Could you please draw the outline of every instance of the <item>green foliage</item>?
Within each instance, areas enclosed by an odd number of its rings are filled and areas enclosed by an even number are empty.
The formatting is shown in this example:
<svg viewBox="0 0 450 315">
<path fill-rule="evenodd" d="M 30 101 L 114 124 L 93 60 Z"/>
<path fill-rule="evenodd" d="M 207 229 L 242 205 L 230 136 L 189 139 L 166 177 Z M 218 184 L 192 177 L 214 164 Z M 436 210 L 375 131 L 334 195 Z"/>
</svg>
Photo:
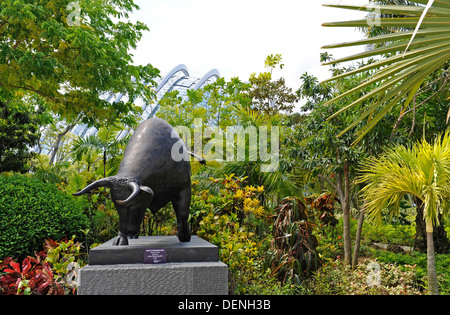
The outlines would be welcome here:
<svg viewBox="0 0 450 315">
<path fill-rule="evenodd" d="M 34 178 L 17 175 L 10 176 L 0 175 L 0 258 L 9 256 L 23 258 L 33 252 L 41 249 L 45 238 L 61 239 L 67 236 L 77 235 L 81 240 L 81 230 L 88 228 L 88 221 L 83 212 L 86 205 L 83 201 L 77 200 L 60 191 L 52 184 L 46 184 Z"/>
<path fill-rule="evenodd" d="M 144 216 L 143 222 L 141 226 L 141 231 L 140 235 L 150 236 L 155 235 L 176 235 L 176 216 L 174 211 L 171 205 L 167 205 L 154 213 L 152 213 L 151 210 L 147 210 Z"/>
<path fill-rule="evenodd" d="M 91 243 L 103 243 L 107 241 L 116 236 L 119 228 L 119 219 L 117 211 L 114 206 L 111 200 L 109 200 L 109 196 L 105 197 L 93 195 L 92 198 L 92 205 L 91 203 L 92 214 L 90 217 L 90 230 L 88 235 Z"/>
<path fill-rule="evenodd" d="M 265 213 L 264 208 L 259 204 L 258 195 L 263 192 L 263 187 L 244 186 L 242 178 L 238 178 L 232 174 L 222 179 L 208 179 L 220 189 L 216 195 L 207 190 L 197 190 L 193 196 L 194 209 L 191 213 L 191 226 L 195 221 L 199 224 L 192 230 L 197 231 L 197 235 L 218 246 L 220 260 L 228 265 L 230 278 L 230 292 L 235 293 L 238 284 L 244 284 L 250 282 L 257 272 L 258 268 L 256 261 L 261 254 L 261 245 L 256 233 L 263 223 L 262 219 Z"/>
<path fill-rule="evenodd" d="M 216 179 L 211 177 L 201 182 L 197 180 L 193 182 L 194 192 L 191 203 L 191 210 L 190 215 L 191 229 L 195 232 L 200 227 L 199 224 L 204 216 L 209 213 L 216 215 L 226 215 L 235 214 L 240 224 L 244 224 L 251 231 L 256 231 L 258 220 L 264 217 L 265 213 L 265 209 L 260 203 L 259 198 L 264 191 L 264 186 L 255 187 L 250 185 L 246 185 L 247 177 L 239 177 L 234 174 L 225 175 L 225 178 L 218 178 Z M 210 187 L 204 190 L 205 186 Z"/>
<path fill-rule="evenodd" d="M 372 224 L 368 222 L 364 222 L 363 232 L 363 240 L 364 244 L 380 243 L 387 244 L 391 244 L 404 245 L 412 247 L 414 246 L 415 226 L 411 225 L 389 224 L 382 224 L 380 225 Z"/>
<path fill-rule="evenodd" d="M 306 207 L 299 198 L 291 197 L 287 197 L 282 202 L 275 210 L 278 213 L 273 226 L 273 237 L 267 259 L 267 264 L 272 268 L 272 274 L 277 276 L 284 284 L 289 278 L 295 283 L 299 283 L 319 267 L 320 261 L 316 248 L 318 244 L 316 238 L 312 232 L 314 225 L 310 221 L 306 211 Z"/>
<path fill-rule="evenodd" d="M 273 276 L 271 270 L 268 268 L 265 272 L 261 268 L 252 280 L 246 283 L 238 283 L 236 293 L 242 295 L 297 295 L 303 293 L 303 289 L 302 285 L 294 284 L 290 278 L 284 283 L 283 283 Z"/>
<path fill-rule="evenodd" d="M 409 254 L 398 254 L 386 251 L 377 251 L 371 254 L 377 257 L 377 261 L 385 263 L 395 264 L 399 266 L 400 269 L 405 269 L 404 266 L 415 266 L 415 271 L 417 279 L 421 282 L 423 288 L 427 288 L 427 257 L 425 253 L 413 252 Z M 450 294 L 450 274 L 448 271 L 450 267 L 450 255 L 446 254 L 436 254 L 435 258 L 436 260 L 436 271 L 438 276 L 439 294 L 446 295 Z"/>
<path fill-rule="evenodd" d="M 245 276 L 245 274 L 250 273 L 254 267 L 254 261 L 258 256 L 258 248 L 257 244 L 252 237 L 253 235 L 240 225 L 236 214 L 224 215 L 216 215 L 209 213 L 202 221 L 198 232 L 198 236 L 203 238 L 215 245 L 219 246 L 219 254 L 220 260 L 228 265 L 230 274 L 234 277 Z"/>
<path fill-rule="evenodd" d="M 75 293 L 77 288 L 77 284 L 78 270 L 86 264 L 82 258 L 81 248 L 82 246 L 80 242 L 75 242 L 74 237 L 69 240 L 66 239 L 62 241 L 58 242 L 51 240 L 46 240 L 44 245 L 46 254 L 45 261 L 51 264 L 54 275 L 54 280 L 64 288 L 66 294 Z"/>
<path fill-rule="evenodd" d="M 284 77 L 273 81 L 271 73 L 265 72 L 258 75 L 252 74 L 249 79 L 251 86 L 249 94 L 253 101 L 252 104 L 254 109 L 261 113 L 272 115 L 284 112 L 291 114 L 298 99 L 296 95 L 292 91 L 292 89 L 286 86 Z"/>
<path fill-rule="evenodd" d="M 35 155 L 29 151 L 29 148 L 37 144 L 40 136 L 39 130 L 41 121 L 40 116 L 40 110 L 35 111 L 20 104 L 13 103 L 5 103 L 0 100 L 0 173 L 8 171 L 25 173 L 29 170 L 29 161 Z"/>
<path fill-rule="evenodd" d="M 353 100 L 349 97 L 330 105 L 325 104 L 335 95 L 340 95 L 345 91 L 359 85 L 361 81 L 368 77 L 371 72 L 365 72 L 359 75 L 349 76 L 335 84 L 325 83 L 319 83 L 317 78 L 306 73 L 301 76 L 302 84 L 297 92 L 300 97 L 307 101 L 301 110 L 307 113 L 307 117 L 299 123 L 295 131 L 289 139 L 290 151 L 291 156 L 301 163 L 302 167 L 312 172 L 313 175 L 318 175 L 325 180 L 334 182 L 336 178 L 331 175 L 343 172 L 343 164 L 347 162 L 354 165 L 369 154 L 376 154 L 384 145 L 388 144 L 388 136 L 391 125 L 388 117 L 380 127 L 366 136 L 358 146 L 352 145 L 355 128 L 350 129 L 347 134 L 340 134 L 341 130 L 348 127 L 358 114 L 360 107 L 355 107 L 353 111 L 348 111 L 337 119 L 326 120 L 332 113 Z M 332 72 L 340 72 L 347 73 L 356 67 L 339 68 L 334 67 L 329 70 Z M 367 90 L 363 90 L 359 93 L 364 94 Z M 332 58 L 328 54 L 326 58 Z"/>
<path fill-rule="evenodd" d="M 51 240 L 45 240 L 45 251 L 35 253 L 35 257 L 29 256 L 23 260 L 22 264 L 17 263 L 13 258 L 9 257 L 0 262 L 0 295 L 54 295 L 75 294 L 77 287 L 77 282 L 78 270 L 85 265 L 84 261 L 79 258 L 81 245 L 80 243 L 75 243 L 73 237 L 70 241 L 65 240 L 58 242 Z"/>
<path fill-rule="evenodd" d="M 406 193 L 419 198 L 424 204 L 424 218 L 427 224 L 427 232 L 433 232 L 433 225 L 439 225 L 438 213 L 443 211 L 444 215 L 448 210 L 447 200 L 450 196 L 450 132 L 448 131 L 444 135 L 436 137 L 434 143 L 429 143 L 425 140 L 414 144 L 410 147 L 399 146 L 387 149 L 382 156 L 369 158 L 362 165 L 358 182 L 366 184 L 362 191 L 366 204 L 366 209 L 369 219 L 381 222 L 381 213 L 387 208 L 390 213 L 398 214 L 401 199 Z"/>
<path fill-rule="evenodd" d="M 250 85 L 249 96 L 252 101 L 252 106 L 257 112 L 266 114 L 267 115 L 271 115 L 278 114 L 283 112 L 288 114 L 292 113 L 295 104 L 298 100 L 297 96 L 293 93 L 291 88 L 285 86 L 285 79 L 282 77 L 276 80 L 272 79 L 273 71 L 278 65 L 283 70 L 282 57 L 280 53 L 275 55 L 271 54 L 265 59 L 265 66 L 270 72 L 264 72 L 257 75 L 254 73 L 250 75 L 249 81 Z"/>
<path fill-rule="evenodd" d="M 124 130 L 122 126 L 116 122 L 104 127 L 101 127 L 95 135 L 92 135 L 85 138 L 79 137 L 72 142 L 71 149 L 71 155 L 76 160 L 80 162 L 84 156 L 87 166 L 88 171 L 92 165 L 89 163 L 96 154 L 101 154 L 103 162 L 103 177 L 106 178 L 106 177 L 117 173 L 120 162 L 119 158 L 122 154 L 131 135 L 131 134 L 119 140 L 118 137 L 120 132 Z M 108 161 L 110 166 L 107 174 Z"/>
<path fill-rule="evenodd" d="M 448 68 L 449 56 L 447 47 L 449 40 L 446 35 L 450 29 L 449 22 L 449 1 L 414 0 L 395 5 L 388 5 L 384 3 L 366 6 L 328 5 L 332 7 L 371 12 L 375 12 L 382 15 L 361 20 L 327 23 L 323 26 L 340 27 L 367 27 L 371 21 L 384 28 L 396 28 L 395 32 L 390 32 L 361 40 L 326 46 L 326 48 L 334 48 L 370 45 L 365 52 L 342 58 L 328 63 L 329 64 L 361 59 L 378 55 L 388 55 L 382 60 L 345 74 L 335 76 L 328 81 L 368 70 L 375 70 L 374 74 L 355 88 L 335 96 L 332 102 L 356 93 L 370 85 L 377 84 L 369 92 L 360 96 L 349 105 L 333 114 L 332 118 L 344 111 L 358 106 L 363 102 L 368 101 L 362 114 L 358 115 L 346 131 L 366 120 L 365 126 L 359 128 L 355 142 L 360 141 L 391 109 L 400 108 L 403 113 L 409 106 L 415 107 L 412 101 L 415 97 L 417 92 L 422 93 L 421 85 L 437 72 L 441 72 L 441 89 L 443 93 L 448 93 Z M 425 12 L 425 7 L 419 4 L 433 4 L 429 11 Z"/>
<path fill-rule="evenodd" d="M 81 0 L 72 5 L 70 0 L 53 0 L 33 1 L 19 0 L 17 1 L 2 1 L 0 5 L 0 89 L 25 93 L 43 98 L 52 111 L 71 122 L 77 119 L 89 124 L 106 123 L 113 115 L 125 122 L 129 119 L 128 112 L 137 110 L 133 105 L 133 100 L 139 96 L 148 102 L 153 96 L 153 92 L 146 86 L 154 84 L 153 78 L 160 72 L 150 65 L 142 66 L 135 66 L 128 49 L 135 48 L 144 31 L 148 30 L 147 26 L 140 22 L 115 21 L 114 19 L 128 18 L 128 14 L 139 7 L 129 0 Z M 110 103 L 100 96 L 105 92 L 122 93 L 129 97 L 129 101 L 123 101 Z"/>
<path fill-rule="evenodd" d="M 417 282 L 414 266 L 402 266 L 402 268 L 394 264 L 384 263 L 371 260 L 366 260 L 358 265 L 354 270 L 349 266 L 343 264 L 342 260 L 337 260 L 324 266 L 308 281 L 306 285 L 310 294 L 321 295 L 414 295 L 421 294 L 420 288 Z M 379 267 L 379 282 L 371 280 Z M 378 265 L 375 270 L 374 264 Z"/>
</svg>

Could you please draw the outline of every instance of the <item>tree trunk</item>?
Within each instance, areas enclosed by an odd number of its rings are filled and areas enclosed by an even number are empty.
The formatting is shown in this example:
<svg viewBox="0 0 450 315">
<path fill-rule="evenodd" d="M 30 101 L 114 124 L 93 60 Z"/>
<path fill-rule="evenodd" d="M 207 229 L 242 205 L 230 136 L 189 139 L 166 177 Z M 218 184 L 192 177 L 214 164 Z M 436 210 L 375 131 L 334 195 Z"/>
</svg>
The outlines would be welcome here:
<svg viewBox="0 0 450 315">
<path fill-rule="evenodd" d="M 350 265 L 351 263 L 351 245 L 350 222 L 350 191 L 349 170 L 349 166 L 348 162 L 345 162 L 344 167 L 344 181 L 345 189 L 344 191 L 345 197 L 343 213 L 344 233 L 344 260 L 345 264 Z"/>
<path fill-rule="evenodd" d="M 76 124 L 75 122 L 66 127 L 59 135 L 58 133 L 57 139 L 55 143 L 52 148 L 51 153 L 49 164 L 49 165 L 53 165 L 56 157 L 57 151 L 59 150 L 59 146 L 63 137 L 71 130 L 73 129 Z"/>
<path fill-rule="evenodd" d="M 352 268 L 356 268 L 358 264 L 358 260 L 360 252 L 360 244 L 362 231 L 365 213 L 364 212 L 364 204 L 360 210 L 358 225 L 355 241 L 355 245 L 353 254 L 352 267 Z"/>
<path fill-rule="evenodd" d="M 351 246 L 350 223 L 350 204 L 349 200 L 350 192 L 349 169 L 349 165 L 348 162 L 344 162 L 344 187 L 342 187 L 342 175 L 339 173 L 336 174 L 338 193 L 341 201 L 341 205 L 343 213 L 343 229 L 344 251 L 344 264 L 350 265 L 352 261 L 351 256 Z"/>
<path fill-rule="evenodd" d="M 437 275 L 435 263 L 435 256 L 433 236 L 433 227 L 431 222 L 427 222 L 427 264 L 428 286 L 428 291 L 430 295 L 439 295 L 438 290 Z"/>
<path fill-rule="evenodd" d="M 415 249 L 423 253 L 427 252 L 427 238 L 426 225 L 425 221 L 423 217 L 424 207 L 423 202 L 418 198 L 414 196 L 413 200 L 416 206 L 416 217 L 415 221 L 416 225 L 415 244 Z M 433 228 L 433 234 L 434 248 L 435 252 L 440 253 L 447 253 L 450 247 L 450 246 L 445 229 L 444 223 L 444 219 L 440 213 L 438 215 L 438 219 L 441 223 L 441 225 Z"/>
</svg>

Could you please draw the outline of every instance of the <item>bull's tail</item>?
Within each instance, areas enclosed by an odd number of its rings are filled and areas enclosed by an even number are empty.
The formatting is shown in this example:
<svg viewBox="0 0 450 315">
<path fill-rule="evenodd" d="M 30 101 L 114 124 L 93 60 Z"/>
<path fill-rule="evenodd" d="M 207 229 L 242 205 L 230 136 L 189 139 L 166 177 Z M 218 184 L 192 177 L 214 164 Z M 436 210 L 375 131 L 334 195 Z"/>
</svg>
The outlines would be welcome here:
<svg viewBox="0 0 450 315">
<path fill-rule="evenodd" d="M 199 163 L 203 165 L 206 165 L 206 160 L 203 158 L 193 153 L 194 152 L 187 151 L 190 155 L 199 160 Z"/>
</svg>

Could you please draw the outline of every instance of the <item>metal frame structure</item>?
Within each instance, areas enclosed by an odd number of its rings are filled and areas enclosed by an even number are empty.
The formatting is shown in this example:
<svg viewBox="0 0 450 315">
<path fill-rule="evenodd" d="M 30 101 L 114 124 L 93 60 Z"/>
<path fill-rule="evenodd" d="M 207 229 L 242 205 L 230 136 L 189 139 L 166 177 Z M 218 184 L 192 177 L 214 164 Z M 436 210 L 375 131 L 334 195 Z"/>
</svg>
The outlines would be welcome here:
<svg viewBox="0 0 450 315">
<path fill-rule="evenodd" d="M 141 97 L 135 100 L 135 105 L 140 105 L 143 110 L 141 117 L 145 120 L 154 116 L 160 107 L 159 103 L 166 93 L 175 90 L 179 91 L 179 94 L 185 102 L 188 99 L 187 90 L 198 90 L 220 78 L 220 72 L 214 68 L 199 78 L 192 76 L 187 68 L 184 64 L 180 64 L 174 68 L 165 76 L 158 81 L 158 85 L 156 89 L 156 100 L 152 103 L 144 103 Z M 71 133 L 77 136 L 86 137 L 96 134 L 98 130 L 94 127 L 89 127 L 84 124 L 75 126 Z M 105 100 L 112 103 L 124 100 L 129 96 L 120 93 L 116 94 L 113 93 L 105 96 Z M 32 151 L 46 154 L 50 154 L 51 148 L 45 148 L 39 149 L 37 145 Z M 121 131 L 118 136 L 118 140 L 123 138 L 131 131 L 127 129 Z"/>
<path fill-rule="evenodd" d="M 141 103 L 143 113 L 141 117 L 145 120 L 154 116 L 160 107 L 159 102 L 165 95 L 168 92 L 174 90 L 178 90 L 183 101 L 187 100 L 187 90 L 198 90 L 220 78 L 220 72 L 216 69 L 212 69 L 200 78 L 191 76 L 187 67 L 183 64 L 179 64 L 174 68 L 165 76 L 159 80 L 156 90 L 156 99 L 153 104 L 145 103 L 140 99 L 135 100 L 137 104 Z M 72 133 L 78 136 L 85 137 L 96 134 L 97 130 L 95 127 L 87 127 L 87 125 L 79 125 L 73 129 Z M 110 94 L 107 99 L 109 101 L 113 99 L 113 103 L 122 100 L 122 98 L 128 96 L 121 94 L 116 95 Z M 127 135 L 129 131 L 124 129 L 117 138 L 121 139 Z"/>
</svg>

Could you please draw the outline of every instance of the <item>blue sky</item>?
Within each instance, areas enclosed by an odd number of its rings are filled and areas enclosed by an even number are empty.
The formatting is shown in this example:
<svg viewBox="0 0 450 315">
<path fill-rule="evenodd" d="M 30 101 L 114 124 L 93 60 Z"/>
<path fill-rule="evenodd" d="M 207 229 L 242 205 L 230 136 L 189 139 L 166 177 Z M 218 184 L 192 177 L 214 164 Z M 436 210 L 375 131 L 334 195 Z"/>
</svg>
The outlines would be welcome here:
<svg viewBox="0 0 450 315">
<path fill-rule="evenodd" d="M 320 65 L 319 56 L 323 45 L 362 38 L 362 34 L 354 29 L 340 28 L 325 28 L 320 25 L 325 22 L 357 19 L 364 17 L 364 13 L 322 7 L 323 3 L 368 4 L 363 0 L 247 0 L 134 0 L 142 9 L 134 12 L 130 19 L 145 22 L 151 31 L 145 33 L 136 50 L 132 51 L 135 64 L 145 64 L 150 63 L 161 70 L 161 75 L 165 74 L 178 64 L 185 64 L 193 75 L 201 75 L 214 68 L 218 70 L 225 78 L 237 77 L 246 81 L 251 73 L 264 71 L 264 60 L 268 54 L 282 53 L 285 68 L 277 73 L 285 78 L 288 86 L 296 90 L 300 84 L 299 77 L 306 71 L 322 80 L 329 76 L 327 68 Z M 330 51 L 335 57 L 356 52 L 355 47 L 353 49 Z"/>
</svg>

